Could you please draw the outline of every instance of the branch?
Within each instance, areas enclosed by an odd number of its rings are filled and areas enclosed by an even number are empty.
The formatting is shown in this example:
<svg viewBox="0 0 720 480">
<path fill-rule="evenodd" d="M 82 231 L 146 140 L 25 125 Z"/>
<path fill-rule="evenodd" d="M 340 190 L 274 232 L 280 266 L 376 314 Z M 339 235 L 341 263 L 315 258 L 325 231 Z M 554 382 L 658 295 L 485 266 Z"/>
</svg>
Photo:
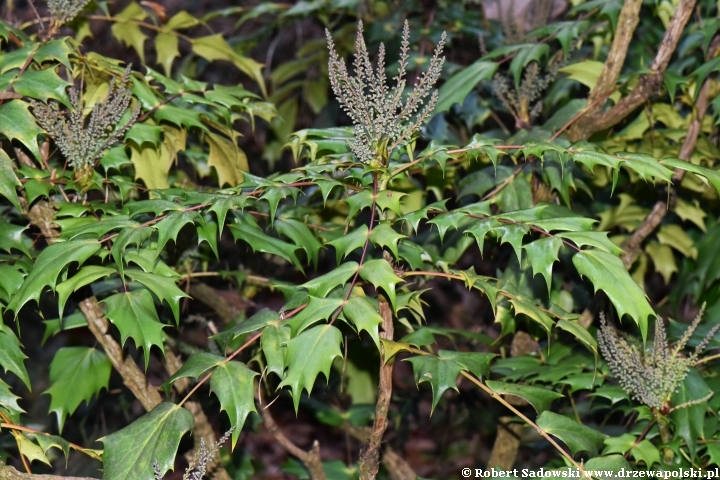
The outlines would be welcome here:
<svg viewBox="0 0 720 480">
<path fill-rule="evenodd" d="M 621 257 L 626 268 L 630 267 L 638 257 L 641 251 L 640 247 L 642 243 L 661 223 L 668 210 L 665 198 L 661 198 L 656 203 L 648 215 L 623 245 L 625 252 Z M 680 160 L 689 161 L 694 150 L 702 127 L 703 120 L 709 105 L 710 95 L 710 79 L 706 79 L 701 88 L 695 108 L 695 117 L 690 124 L 688 131 L 679 154 Z M 677 170 L 673 176 L 673 181 L 680 183 L 684 175 L 685 170 Z"/>
<path fill-rule="evenodd" d="M 103 348 L 115 369 L 121 376 L 124 383 L 141 403 L 145 410 L 149 412 L 156 406 L 162 402 L 162 398 L 156 388 L 148 384 L 146 376 L 130 356 L 123 358 L 122 348 L 108 332 L 109 325 L 95 297 L 91 297 L 80 302 L 80 308 L 87 320 L 89 329 Z"/>
<path fill-rule="evenodd" d="M 256 398 L 258 405 L 258 410 L 262 416 L 264 425 L 267 430 L 286 451 L 300 460 L 305 466 L 309 472 L 311 480 L 326 480 L 326 475 L 321 462 L 319 446 L 319 442 L 315 440 L 310 450 L 306 451 L 297 446 L 287 437 L 286 437 L 269 412 L 268 407 L 264 406 L 258 389 L 256 394 Z"/>
<path fill-rule="evenodd" d="M 7 465 L 0 461 L 0 480 L 97 480 L 90 477 L 58 476 L 56 475 L 33 474 L 25 473 L 20 472 L 11 466 Z"/>
<path fill-rule="evenodd" d="M 374 423 L 366 445 L 360 453 L 359 464 L 359 480 L 374 480 L 379 470 L 379 451 L 387 424 L 387 419 L 392 393 L 392 380 L 393 362 L 383 362 L 384 355 L 380 357 L 380 375 L 378 389 L 378 399 L 376 405 Z M 392 341 L 394 333 L 393 316 L 392 311 L 387 301 L 380 299 L 379 304 L 379 311 L 383 320 L 382 325 L 383 330 L 380 334 L 380 338 Z"/>
<path fill-rule="evenodd" d="M 604 112 L 597 112 L 586 115 L 568 132 L 568 137 L 573 141 L 587 138 L 597 132 L 608 129 L 620 122 L 639 106 L 659 91 L 662 84 L 664 73 L 681 37 L 683 31 L 695 7 L 696 0 L 681 0 L 677 6 L 655 58 L 650 66 L 651 73 L 641 76 L 636 87 L 626 96 L 621 99 L 615 106 Z M 621 31 L 616 35 L 624 35 Z"/>
</svg>

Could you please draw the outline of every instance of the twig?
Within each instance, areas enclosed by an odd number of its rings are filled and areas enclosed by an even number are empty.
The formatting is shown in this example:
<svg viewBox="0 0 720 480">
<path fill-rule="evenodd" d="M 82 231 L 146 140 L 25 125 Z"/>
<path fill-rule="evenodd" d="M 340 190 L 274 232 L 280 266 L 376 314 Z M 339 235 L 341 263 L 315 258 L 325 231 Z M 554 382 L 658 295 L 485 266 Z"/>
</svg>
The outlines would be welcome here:
<svg viewBox="0 0 720 480">
<path fill-rule="evenodd" d="M 62 476 L 54 475 L 29 474 L 20 472 L 11 466 L 7 465 L 0 461 L 0 480 L 95 480 L 95 479 L 88 477 Z"/>
</svg>

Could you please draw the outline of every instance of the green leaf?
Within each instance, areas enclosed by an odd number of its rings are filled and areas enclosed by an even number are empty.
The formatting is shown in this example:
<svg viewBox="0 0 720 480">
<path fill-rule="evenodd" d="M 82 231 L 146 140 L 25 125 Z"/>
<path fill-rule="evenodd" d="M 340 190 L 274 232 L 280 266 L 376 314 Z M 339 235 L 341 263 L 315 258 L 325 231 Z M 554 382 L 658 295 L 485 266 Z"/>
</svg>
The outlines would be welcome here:
<svg viewBox="0 0 720 480">
<path fill-rule="evenodd" d="M 55 71 L 54 67 L 37 70 L 26 70 L 13 85 L 15 92 L 21 95 L 36 99 L 40 99 L 46 102 L 49 99 L 57 100 L 70 108 L 72 105 L 69 100 L 65 91 L 71 83 L 60 78 Z"/>
<path fill-rule="evenodd" d="M 605 455 L 605 456 L 593 458 L 585 462 L 584 466 L 586 471 L 594 470 L 595 471 L 608 471 L 616 473 L 619 472 L 628 472 L 632 471 L 632 468 L 628 461 L 621 455 Z"/>
<path fill-rule="evenodd" d="M 171 278 L 164 276 L 151 273 L 136 269 L 127 269 L 124 273 L 134 281 L 141 283 L 156 295 L 160 300 L 168 303 L 175 317 L 176 323 L 179 322 L 179 303 L 180 299 L 189 296 L 177 287 L 175 278 Z"/>
<path fill-rule="evenodd" d="M 168 402 L 164 402 L 126 427 L 101 439 L 104 444 L 103 462 L 104 472 L 103 478 L 107 480 L 124 480 L 132 478 L 138 480 L 154 480 L 153 467 L 155 461 L 159 467 L 160 474 L 164 475 L 167 471 L 173 469 L 180 440 L 193 426 L 193 416 L 184 408 Z"/>
<path fill-rule="evenodd" d="M 261 329 L 267 326 L 278 322 L 280 316 L 277 312 L 267 308 L 263 308 L 247 319 L 239 324 L 227 330 L 221 332 L 210 337 L 218 342 L 224 350 L 228 343 L 236 339 L 241 335 Z"/>
<path fill-rule="evenodd" d="M 557 321 L 556 327 L 566 331 L 572 334 L 592 352 L 596 359 L 598 354 L 597 349 L 598 347 L 595 338 L 589 333 L 587 329 L 578 323 L 562 319 Z"/>
<path fill-rule="evenodd" d="M 400 199 L 408 194 L 400 192 L 388 190 L 384 190 L 377 193 L 377 198 L 376 202 L 378 206 L 381 210 L 390 210 L 397 215 L 401 215 Z"/>
<path fill-rule="evenodd" d="M 532 405 L 538 414 L 545 412 L 549 408 L 551 403 L 555 400 L 564 396 L 548 389 L 526 385 L 487 380 L 486 385 L 491 389 L 497 393 L 514 395 L 522 398 Z"/>
<path fill-rule="evenodd" d="M 287 350 L 285 362 L 288 366 L 287 374 L 278 387 L 289 386 L 291 387 L 294 406 L 297 414 L 301 394 L 304 388 L 310 394 L 317 376 L 321 371 L 329 380 L 329 372 L 335 357 L 342 357 L 340 346 L 342 342 L 342 333 L 338 328 L 331 325 L 318 325 L 301 333 L 297 336 L 285 342 Z"/>
<path fill-rule="evenodd" d="M 568 78 L 576 81 L 586 86 L 592 91 L 597 83 L 605 64 L 595 60 L 586 60 L 571 64 L 561 68 L 558 71 L 569 74 Z M 616 91 L 608 97 L 615 103 L 620 99 L 621 95 L 620 91 Z"/>
<path fill-rule="evenodd" d="M 243 209 L 250 200 L 249 197 L 240 195 L 232 195 L 216 194 L 211 196 L 207 201 L 211 201 L 212 205 L 207 211 L 214 212 L 217 218 L 219 227 L 219 235 L 221 235 L 225 224 L 226 215 L 229 210 L 234 210 L 238 208 Z"/>
<path fill-rule="evenodd" d="M 663 278 L 666 284 L 669 284 L 672 274 L 678 272 L 678 269 L 674 254 L 669 246 L 660 244 L 656 242 L 649 242 L 645 248 L 645 252 L 649 255 L 652 260 L 655 267 L 655 271 L 659 273 Z"/>
<path fill-rule="evenodd" d="M 648 317 L 655 315 L 643 291 L 629 275 L 622 261 L 617 257 L 604 251 L 592 249 L 576 253 L 573 257 L 573 262 L 579 274 L 586 277 L 593 283 L 596 291 L 600 289 L 604 291 L 617 309 L 619 319 L 627 314 L 634 320 L 640 329 L 644 342 L 646 338 Z"/>
<path fill-rule="evenodd" d="M 363 330 L 369 334 L 380 351 L 380 344 L 378 326 L 383 320 L 378 311 L 368 300 L 360 296 L 356 296 L 348 300 L 343 307 L 343 314 L 354 324 L 357 329 L 358 333 Z"/>
<path fill-rule="evenodd" d="M 268 369 L 268 372 L 275 373 L 278 377 L 283 378 L 285 371 L 285 358 L 283 344 L 289 340 L 291 335 L 290 328 L 284 325 L 270 325 L 263 329 L 261 340 L 261 345 Z"/>
<path fill-rule="evenodd" d="M 456 381 L 458 376 L 466 367 L 449 358 L 444 358 L 432 355 L 419 355 L 403 359 L 412 363 L 415 381 L 418 385 L 424 382 L 429 382 L 432 390 L 432 401 L 431 414 L 445 391 L 451 388 L 457 391 Z"/>
<path fill-rule="evenodd" d="M 301 312 L 286 322 L 286 325 L 291 327 L 293 335 L 296 335 L 315 323 L 330 318 L 331 315 L 343 305 L 343 300 L 340 298 L 318 298 L 311 295 L 308 300 L 307 305 Z"/>
<path fill-rule="evenodd" d="M 17 375 L 23 382 L 28 389 L 31 390 L 31 383 L 26 369 L 23 362 L 27 357 L 21 350 L 19 341 L 12 330 L 0 323 L 0 366 L 6 372 L 11 372 Z"/>
<path fill-rule="evenodd" d="M 49 412 L 55 413 L 58 421 L 58 430 L 62 432 L 66 417 L 74 412 L 83 401 L 88 405 L 93 397 L 100 392 L 103 388 L 107 389 L 112 369 L 112 364 L 105 353 L 94 348 L 80 347 L 64 347 L 57 351 L 50 365 L 49 377 L 50 387 L 43 393 L 51 395 Z"/>
<path fill-rule="evenodd" d="M 215 367 L 225 361 L 225 357 L 206 352 L 196 352 L 191 354 L 178 371 L 173 374 L 162 386 L 166 390 L 166 394 L 169 394 L 169 386 L 178 379 L 185 378 L 199 378 L 205 372 Z"/>
<path fill-rule="evenodd" d="M 15 395 L 10 391 L 10 386 L 1 379 L 0 380 L 0 405 L 9 411 L 13 416 L 18 415 L 25 412 L 19 405 L 17 402 L 21 397 Z"/>
<path fill-rule="evenodd" d="M 520 87 L 520 77 L 523 71 L 530 62 L 539 62 L 541 58 L 548 55 L 550 50 L 549 45 L 542 43 L 537 44 L 531 44 L 521 47 L 511 62 L 509 70 L 513 76 L 516 88 Z"/>
<path fill-rule="evenodd" d="M 42 129 L 38 127 L 32 114 L 29 110 L 30 105 L 26 102 L 18 99 L 14 99 L 0 105 L 0 133 L 10 140 L 17 140 L 27 147 L 39 161 L 41 157 L 37 140 L 37 136 L 43 133 Z"/>
<path fill-rule="evenodd" d="M 592 232 L 562 232 L 555 235 L 559 237 L 570 240 L 576 244 L 580 249 L 584 246 L 591 246 L 612 254 L 615 255 L 620 255 L 624 251 L 607 238 L 607 232 Z"/>
<path fill-rule="evenodd" d="M 440 357 L 452 360 L 463 366 L 463 369 L 471 373 L 481 380 L 489 375 L 491 361 L 498 355 L 491 353 L 469 352 L 460 352 L 445 350 L 438 350 L 438 356 Z"/>
<path fill-rule="evenodd" d="M 139 249 L 145 241 L 151 237 L 155 230 L 153 227 L 145 226 L 138 226 L 136 227 L 129 227 L 123 228 L 114 242 L 111 250 L 111 254 L 116 263 L 116 264 L 122 276 L 124 271 L 123 264 L 123 255 L 126 249 L 130 245 L 136 245 Z"/>
<path fill-rule="evenodd" d="M 341 259 L 347 256 L 355 250 L 364 246 L 368 238 L 368 227 L 365 225 L 361 225 L 360 227 L 356 228 L 346 235 L 342 235 L 332 241 L 328 242 L 328 244 L 334 247 L 336 252 L 336 260 L 339 265 Z"/>
<path fill-rule="evenodd" d="M 707 396 L 713 392 L 696 369 L 692 367 L 685 378 L 672 395 L 671 403 L 675 408 L 670 414 L 675 428 L 674 433 L 676 437 L 680 437 L 686 442 L 691 458 L 695 458 L 697 451 L 697 440 L 704 438 L 704 420 L 707 407 Z M 693 403 L 688 405 L 688 401 Z"/>
<path fill-rule="evenodd" d="M 648 439 L 644 439 L 635 446 L 631 447 L 631 456 L 636 460 L 636 464 L 643 462 L 647 468 L 651 468 L 656 463 L 661 464 L 661 457 L 660 452 L 656 446 Z"/>
<path fill-rule="evenodd" d="M 533 275 L 542 274 L 545 278 L 549 294 L 550 290 L 552 275 L 552 266 L 554 262 L 558 260 L 558 253 L 560 248 L 563 244 L 561 238 L 554 236 L 552 237 L 545 237 L 527 244 L 522 247 L 526 251 L 528 260 L 532 266 L 533 271 Z"/>
<path fill-rule="evenodd" d="M 27 227 L 23 227 L 15 225 L 6 221 L 4 218 L 0 217 L 0 249 L 12 254 L 13 249 L 19 250 L 29 256 L 31 255 L 25 243 L 25 237 L 23 237 L 22 232 L 26 230 Z"/>
<path fill-rule="evenodd" d="M 373 244 L 388 248 L 393 254 L 396 259 L 399 257 L 398 249 L 398 241 L 404 238 L 408 238 L 406 236 L 398 233 L 387 223 L 382 223 L 375 226 L 370 235 L 370 240 Z"/>
<path fill-rule="evenodd" d="M 121 343 L 123 347 L 128 337 L 132 337 L 138 349 L 144 349 L 145 369 L 149 365 L 150 349 L 154 344 L 164 353 L 164 345 L 162 335 L 162 329 L 166 326 L 159 321 L 151 293 L 146 288 L 127 292 L 121 292 L 106 298 L 102 301 L 107 307 L 106 317 L 119 329 L 121 336 Z"/>
<path fill-rule="evenodd" d="M 712 169 L 693 164 L 693 163 L 674 158 L 669 158 L 659 161 L 662 165 L 691 172 L 699 176 L 703 179 L 710 182 L 720 194 L 720 172 Z"/>
<path fill-rule="evenodd" d="M 4 150 L 0 150 L 0 194 L 12 203 L 18 211 L 23 211 L 15 188 L 22 185 L 15 174 L 12 161 Z M 5 131 L 2 126 L 3 121 L 0 116 L 0 131 L 6 132 Z"/>
<path fill-rule="evenodd" d="M 133 1 L 122 11 L 115 16 L 126 21 L 112 22 L 111 30 L 114 37 L 128 47 L 133 47 L 140 58 L 142 63 L 145 64 L 144 44 L 148 36 L 144 34 L 137 23 L 130 21 L 134 20 L 140 21 L 146 18 L 147 14 L 138 3 Z"/>
<path fill-rule="evenodd" d="M 674 224 L 666 224 L 668 225 L 663 225 L 657 233 L 658 240 L 661 244 L 669 246 L 675 249 L 685 256 L 693 259 L 697 259 L 698 250 L 694 246 L 694 242 L 692 239 L 680 225 Z"/>
<path fill-rule="evenodd" d="M 6 308 L 13 311 L 17 315 L 22 307 L 30 300 L 38 300 L 41 292 L 47 286 L 54 289 L 60 272 L 73 262 L 83 263 L 100 249 L 101 245 L 97 240 L 74 240 L 66 242 L 59 242 L 46 247 L 38 256 L 33 267 L 20 288 Z"/>
<path fill-rule="evenodd" d="M 322 245 L 310 230 L 306 224 L 295 219 L 279 219 L 274 222 L 274 227 L 277 232 L 288 237 L 297 245 L 305 251 L 308 258 L 317 269 L 319 251 L 322 247 Z"/>
<path fill-rule="evenodd" d="M 343 263 L 338 267 L 325 274 L 315 278 L 298 286 L 301 288 L 305 288 L 311 296 L 321 297 L 325 297 L 334 289 L 338 286 L 344 285 L 358 270 L 358 265 L 355 261 Z"/>
<path fill-rule="evenodd" d="M 239 55 L 233 49 L 225 40 L 220 33 L 204 37 L 195 38 L 192 44 L 192 51 L 210 62 L 218 60 L 228 61 L 234 64 L 237 68 L 245 73 L 258 83 L 263 93 L 263 96 L 267 96 L 265 82 L 262 73 L 262 64 L 261 64 L 250 58 Z"/>
<path fill-rule="evenodd" d="M 497 63 L 479 60 L 468 66 L 465 67 L 446 81 L 439 90 L 438 101 L 433 112 L 439 113 L 450 109 L 455 103 L 462 105 L 465 99 L 475 86 L 482 81 L 491 79 L 498 67 Z"/>
<path fill-rule="evenodd" d="M 543 326 L 545 330 L 549 333 L 554 324 L 553 320 L 547 313 L 536 306 L 532 301 L 520 297 L 516 297 L 509 300 L 513 307 L 515 312 L 515 315 L 522 314 Z"/>
<path fill-rule="evenodd" d="M 189 224 L 193 224 L 199 215 L 196 211 L 189 211 L 185 211 L 171 212 L 167 214 L 167 217 L 156 224 L 155 227 L 159 233 L 158 240 L 157 253 L 161 252 L 167 242 L 171 239 L 175 242 L 178 234 L 184 225 Z"/>
<path fill-rule="evenodd" d="M 301 265 L 295 253 L 298 247 L 273 237 L 271 237 L 264 233 L 257 225 L 246 220 L 241 223 L 236 223 L 229 225 L 231 231 L 235 240 L 242 240 L 249 244 L 254 251 L 264 252 L 278 256 L 293 264 L 302 271 Z"/>
<path fill-rule="evenodd" d="M 396 300 L 395 285 L 404 281 L 396 275 L 388 262 L 383 259 L 367 260 L 361 267 L 359 273 L 362 278 L 370 283 L 377 289 L 382 287 L 389 299 L 395 310 L 396 306 Z"/>
<path fill-rule="evenodd" d="M 254 397 L 254 387 L 253 378 L 259 374 L 238 361 L 231 361 L 220 364 L 213 372 L 211 376 L 210 390 L 216 394 L 220 403 L 221 410 L 227 412 L 231 425 L 234 429 L 232 435 L 232 448 L 234 449 L 247 416 L 251 412 L 256 412 Z"/>
<path fill-rule="evenodd" d="M 589 452 L 591 456 L 597 456 L 598 450 L 603 444 L 605 436 L 593 429 L 579 423 L 567 417 L 548 411 L 543 411 L 536 420 L 536 424 L 547 433 L 552 435 L 564 442 L 570 450 L 573 456 L 578 452 L 583 451 Z"/>
<path fill-rule="evenodd" d="M 62 319 L 64 311 L 65 304 L 70 295 L 78 289 L 91 283 L 103 277 L 116 273 L 114 269 L 106 267 L 90 265 L 82 268 L 71 278 L 57 285 L 56 290 L 58 294 L 58 306 L 59 318 Z"/>
<path fill-rule="evenodd" d="M 603 455 L 614 453 L 623 455 L 631 449 L 638 438 L 632 434 L 626 433 L 618 437 L 610 437 L 605 439 L 604 443 L 606 446 L 603 451 Z"/>
</svg>

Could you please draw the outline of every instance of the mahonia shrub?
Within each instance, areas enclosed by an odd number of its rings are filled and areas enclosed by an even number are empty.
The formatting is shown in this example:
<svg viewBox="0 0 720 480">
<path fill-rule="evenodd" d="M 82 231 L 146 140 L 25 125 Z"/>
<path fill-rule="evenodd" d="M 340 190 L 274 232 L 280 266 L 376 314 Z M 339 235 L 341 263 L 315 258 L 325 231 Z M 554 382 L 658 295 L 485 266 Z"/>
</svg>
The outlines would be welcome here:
<svg viewBox="0 0 720 480">
<path fill-rule="evenodd" d="M 155 2 L 130 2 L 120 10 L 105 2 L 51 0 L 29 21 L 0 20 L 0 298 L 3 314 L 0 335 L 0 477 L 66 471 L 63 460 L 109 480 L 170 478 L 238 478 L 279 473 L 309 479 L 455 477 L 462 468 L 591 471 L 713 469 L 720 460 L 718 349 L 718 191 L 718 2 L 576 1 L 557 17 L 545 0 L 526 13 L 484 3 L 439 1 L 431 14 L 417 2 L 306 2 L 231 6 L 202 14 Z M 412 452 L 424 440 L 436 446 L 430 461 Z M 262 461 L 268 437 L 284 454 Z M 308 438 L 293 433 L 287 422 L 304 423 Z M 708 308 L 686 327 L 703 302 Z"/>
</svg>

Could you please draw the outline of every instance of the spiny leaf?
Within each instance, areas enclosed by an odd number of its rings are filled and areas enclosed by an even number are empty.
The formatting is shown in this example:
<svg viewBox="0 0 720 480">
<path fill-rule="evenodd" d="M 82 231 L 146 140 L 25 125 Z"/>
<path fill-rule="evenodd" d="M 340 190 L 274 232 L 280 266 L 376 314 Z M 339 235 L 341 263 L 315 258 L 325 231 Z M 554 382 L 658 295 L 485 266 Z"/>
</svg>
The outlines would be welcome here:
<svg viewBox="0 0 720 480">
<path fill-rule="evenodd" d="M 277 232 L 288 237 L 297 245 L 305 251 L 308 258 L 317 269 L 319 251 L 322 247 L 322 245 L 310 230 L 306 224 L 296 219 L 279 219 L 274 223 L 274 227 Z"/>
<path fill-rule="evenodd" d="M 607 238 L 607 232 L 565 232 L 557 233 L 556 236 L 570 240 L 580 248 L 584 246 L 591 246 L 614 255 L 620 255 L 624 251 Z"/>
<path fill-rule="evenodd" d="M 154 344 L 164 353 L 164 345 L 162 337 L 162 329 L 166 326 L 159 321 L 150 290 L 140 289 L 127 292 L 121 292 L 106 298 L 102 301 L 107 307 L 106 317 L 120 330 L 122 346 L 130 336 L 134 341 L 138 349 L 144 349 L 145 365 L 146 370 L 149 362 L 150 349 Z"/>
<path fill-rule="evenodd" d="M 549 294 L 550 290 L 552 275 L 552 266 L 554 262 L 558 260 L 558 251 L 563 244 L 561 238 L 555 236 L 551 237 L 545 237 L 522 246 L 526 251 L 528 260 L 532 266 L 533 270 L 533 275 L 542 274 L 546 281 Z"/>
<path fill-rule="evenodd" d="M 360 296 L 356 296 L 348 300 L 343 307 L 343 314 L 354 324 L 357 329 L 358 333 L 363 330 L 369 334 L 375 343 L 379 351 L 380 347 L 380 343 L 378 329 L 378 325 L 384 322 L 378 311 L 368 300 Z"/>
<path fill-rule="evenodd" d="M 142 21 L 148 16 L 139 4 L 133 1 L 122 11 L 115 16 L 126 21 L 122 21 L 112 22 L 111 30 L 114 37 L 128 47 L 133 47 L 140 58 L 143 64 L 145 63 L 144 44 L 148 36 L 144 34 L 137 23 L 130 20 Z"/>
<path fill-rule="evenodd" d="M 103 389 L 108 387 L 112 365 L 106 354 L 93 348 L 81 347 L 64 347 L 57 351 L 51 363 L 49 372 L 50 386 L 44 393 L 51 396 L 49 411 L 56 414 L 58 422 L 58 430 L 62 432 L 66 417 L 74 412 L 83 401 L 89 405 L 91 399 Z"/>
<path fill-rule="evenodd" d="M 315 323 L 327 319 L 339 308 L 343 305 L 343 300 L 339 298 L 319 298 L 310 296 L 306 307 L 298 314 L 285 323 L 291 327 L 293 335 L 296 335 Z"/>
<path fill-rule="evenodd" d="M 41 292 L 47 285 L 54 290 L 59 273 L 73 262 L 83 263 L 100 249 L 101 245 L 97 240 L 73 240 L 66 242 L 59 242 L 51 245 L 44 249 L 37 258 L 34 266 L 18 291 L 7 306 L 7 310 L 12 310 L 16 316 L 22 307 L 30 300 L 38 300 Z"/>
<path fill-rule="evenodd" d="M 429 382 L 431 386 L 433 396 L 432 401 L 431 414 L 445 391 L 451 388 L 457 391 L 456 383 L 457 377 L 466 367 L 449 358 L 443 358 L 432 355 L 419 355 L 403 359 L 412 363 L 415 381 L 418 385 L 423 382 Z"/>
<path fill-rule="evenodd" d="M 322 275 L 300 285 L 299 287 L 307 289 L 310 295 L 318 297 L 326 297 L 335 287 L 344 285 L 358 270 L 358 263 L 353 261 L 344 263 L 326 274 Z"/>
<path fill-rule="evenodd" d="M 65 91 L 67 87 L 71 85 L 68 81 L 64 80 L 57 75 L 53 66 L 45 69 L 33 70 L 26 70 L 13 85 L 13 89 L 19 94 L 30 98 L 41 99 L 46 102 L 50 99 L 56 100 L 68 107 L 72 107 Z"/>
<path fill-rule="evenodd" d="M 12 161 L 4 151 L 0 149 L 0 194 L 12 203 L 18 211 L 22 211 L 18 196 L 15 188 L 22 185 L 15 174 Z M 0 131 L 5 131 L 1 125 L 0 127 Z"/>
<path fill-rule="evenodd" d="M 262 329 L 267 326 L 278 322 L 280 318 L 278 312 L 271 310 L 267 308 L 263 308 L 247 319 L 239 324 L 229 329 L 223 331 L 210 337 L 219 343 L 224 351 L 229 342 L 233 341 L 241 335 L 258 330 Z"/>
<path fill-rule="evenodd" d="M 365 280 L 371 283 L 377 289 L 382 287 L 389 299 L 395 310 L 396 306 L 396 300 L 395 285 L 404 281 L 396 275 L 388 262 L 382 259 L 368 260 L 360 267 L 360 276 Z"/>
<path fill-rule="evenodd" d="M 265 82 L 262 73 L 262 65 L 251 58 L 245 57 L 236 53 L 220 34 L 217 34 L 194 39 L 192 46 L 193 52 L 209 61 L 222 60 L 232 62 L 239 69 L 248 75 L 257 82 L 263 92 L 263 96 L 267 96 Z"/>
<path fill-rule="evenodd" d="M 3 250 L 9 253 L 14 249 L 18 250 L 29 256 L 31 255 L 25 243 L 25 238 L 21 233 L 26 230 L 26 227 L 18 226 L 8 222 L 4 218 L 0 217 L 0 250 Z"/>
<path fill-rule="evenodd" d="M 128 269 L 123 273 L 135 281 L 141 283 L 156 295 L 160 300 L 168 303 L 174 315 L 176 322 L 179 322 L 179 302 L 182 297 L 190 297 L 176 286 L 176 279 L 136 269 Z"/>
<path fill-rule="evenodd" d="M 445 350 L 439 350 L 437 355 L 441 358 L 449 359 L 454 361 L 461 365 L 464 369 L 471 373 L 481 380 L 489 375 L 490 371 L 490 362 L 498 355 L 491 353 L 469 352 L 461 352 Z"/>
<path fill-rule="evenodd" d="M 479 82 L 490 79 L 495 73 L 498 67 L 497 63 L 479 60 L 457 72 L 445 82 L 439 90 L 439 97 L 434 111 L 437 113 L 448 110 L 456 103 L 461 105 L 467 96 Z"/>
<path fill-rule="evenodd" d="M 273 237 L 266 234 L 252 221 L 245 219 L 240 222 L 228 225 L 236 241 L 242 240 L 248 243 L 254 251 L 265 252 L 279 256 L 284 259 L 293 264 L 302 271 L 301 265 L 295 253 L 298 247 Z"/>
<path fill-rule="evenodd" d="M 167 242 L 171 239 L 175 242 L 180 231 L 185 224 L 193 224 L 199 215 L 196 211 L 181 211 L 177 212 L 172 212 L 168 213 L 166 218 L 157 223 L 155 227 L 159 233 L 158 240 L 157 253 L 161 252 Z"/>
<path fill-rule="evenodd" d="M 44 132 L 36 123 L 35 118 L 29 110 L 30 105 L 26 102 L 17 99 L 13 99 L 0 105 L 0 133 L 10 140 L 17 140 L 27 147 L 39 161 L 41 157 L 36 137 Z"/>
<path fill-rule="evenodd" d="M 116 263 L 121 275 L 123 275 L 123 255 L 126 249 L 130 245 L 137 245 L 139 249 L 145 241 L 154 233 L 155 229 L 152 227 L 147 227 L 139 226 L 137 227 L 130 227 L 122 229 L 120 233 L 113 243 L 111 254 Z"/>
<path fill-rule="evenodd" d="M 543 326 L 548 333 L 549 333 L 554 324 L 552 318 L 546 313 L 539 308 L 531 301 L 518 297 L 516 297 L 509 300 L 513 306 L 515 313 L 515 315 L 522 314 L 526 315 L 527 317 Z"/>
<path fill-rule="evenodd" d="M 598 347 L 595 338 L 589 333 L 587 329 L 578 323 L 562 319 L 557 321 L 556 327 L 566 331 L 572 334 L 591 351 L 597 360 L 598 351 L 597 350 Z"/>
<path fill-rule="evenodd" d="M 526 385 L 487 380 L 486 382 L 487 386 L 497 393 L 514 395 L 522 398 L 532 405 L 538 414 L 542 413 L 549 408 L 551 403 L 556 399 L 564 397 L 563 395 L 548 389 Z"/>
<path fill-rule="evenodd" d="M 71 294 L 80 288 L 91 283 L 100 278 L 116 273 L 114 269 L 106 267 L 92 265 L 81 268 L 74 276 L 56 286 L 56 290 L 58 294 L 58 311 L 59 319 L 63 317 L 65 303 Z"/>
<path fill-rule="evenodd" d="M 365 224 L 359 227 L 354 229 L 346 235 L 343 235 L 332 241 L 328 242 L 328 244 L 334 246 L 336 253 L 336 260 L 339 265 L 341 259 L 345 257 L 355 250 L 359 248 L 363 247 L 368 237 L 368 228 Z"/>
<path fill-rule="evenodd" d="M 23 382 L 28 389 L 31 390 L 31 383 L 26 369 L 23 362 L 27 357 L 22 351 L 20 347 L 20 343 L 13 331 L 8 327 L 4 327 L 0 322 L 0 366 L 6 372 L 11 372 L 17 375 Z"/>
<path fill-rule="evenodd" d="M 279 202 L 289 196 L 291 196 L 296 202 L 298 194 L 302 191 L 296 187 L 290 187 L 283 185 L 274 185 L 266 188 L 260 198 L 265 200 L 268 203 L 270 211 L 270 223 L 274 224 L 275 215 Z"/>
<path fill-rule="evenodd" d="M 293 401 L 297 414 L 300 399 L 303 389 L 310 394 L 317 376 L 321 371 L 329 380 L 329 372 L 335 357 L 342 357 L 340 346 L 342 342 L 342 334 L 338 328 L 331 325 L 318 325 L 285 342 L 287 348 L 286 361 L 288 368 L 286 376 L 278 387 L 291 386 Z"/>
<path fill-rule="evenodd" d="M 126 427 L 101 439 L 104 444 L 103 462 L 104 476 L 107 480 L 125 480 L 130 478 L 140 480 L 154 480 L 153 465 L 156 461 L 162 476 L 173 468 L 180 440 L 193 426 L 193 417 L 186 409 L 168 402 L 164 402 Z"/>
<path fill-rule="evenodd" d="M 502 243 L 510 243 L 510 244 L 515 252 L 519 262 L 521 262 L 522 256 L 521 258 L 522 239 L 529 231 L 528 226 L 523 224 L 509 224 L 507 225 L 501 225 L 494 228 L 493 231 L 500 239 Z"/>
<path fill-rule="evenodd" d="M 398 241 L 403 238 L 407 238 L 406 236 L 398 233 L 387 223 L 382 223 L 375 226 L 370 235 L 370 239 L 373 244 L 388 248 L 393 253 L 395 258 L 398 259 Z"/>
<path fill-rule="evenodd" d="M 10 391 L 10 386 L 1 379 L 0 380 L 0 406 L 4 407 L 10 413 L 14 416 L 18 416 L 22 413 L 26 412 L 21 408 L 17 402 L 21 397 L 15 395 Z"/>
<path fill-rule="evenodd" d="M 191 354 L 178 371 L 173 374 L 162 386 L 168 395 L 170 385 L 178 379 L 191 377 L 197 379 L 205 372 L 225 361 L 225 357 L 207 352 L 196 352 Z"/>
<path fill-rule="evenodd" d="M 598 452 L 598 448 L 602 446 L 605 436 L 593 429 L 579 423 L 567 417 L 548 411 L 543 411 L 536 420 L 536 424 L 546 432 L 556 437 L 565 443 L 570 450 L 573 456 L 578 452 L 583 451 L 588 451 L 592 457 L 597 456 Z"/>
<path fill-rule="evenodd" d="M 274 373 L 282 379 L 285 375 L 285 358 L 283 344 L 289 340 L 291 335 L 291 329 L 285 325 L 269 325 L 263 329 L 261 340 L 261 345 L 268 369 L 268 372 Z"/>
<path fill-rule="evenodd" d="M 646 340 L 648 316 L 655 316 L 645 294 L 629 275 L 623 263 L 618 257 L 601 250 L 592 249 L 579 252 L 573 256 L 573 262 L 579 274 L 586 277 L 593 283 L 595 290 L 602 289 L 606 293 L 617 309 L 619 319 L 626 313 L 634 320 L 640 329 L 643 340 Z"/>
<path fill-rule="evenodd" d="M 217 395 L 222 411 L 226 412 L 234 429 L 232 435 L 232 447 L 233 449 L 238 439 L 247 416 L 251 412 L 256 412 L 254 397 L 254 391 L 253 378 L 259 374 L 238 361 L 223 362 L 215 368 L 211 376 L 210 390 Z"/>
</svg>

